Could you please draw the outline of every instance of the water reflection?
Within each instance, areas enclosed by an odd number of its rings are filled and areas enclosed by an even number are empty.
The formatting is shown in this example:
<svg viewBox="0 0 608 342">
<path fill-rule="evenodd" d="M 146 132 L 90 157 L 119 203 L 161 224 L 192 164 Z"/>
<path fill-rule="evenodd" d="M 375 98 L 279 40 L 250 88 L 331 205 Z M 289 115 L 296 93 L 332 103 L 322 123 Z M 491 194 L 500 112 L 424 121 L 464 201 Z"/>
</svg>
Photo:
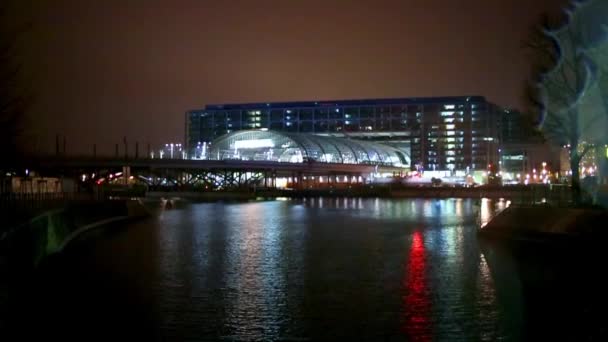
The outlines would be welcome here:
<svg viewBox="0 0 608 342">
<path fill-rule="evenodd" d="M 500 320 L 496 295 L 496 291 L 493 279 L 487 262 L 484 255 L 481 253 L 479 260 L 479 272 L 477 280 L 477 285 L 476 289 L 477 297 L 475 302 L 477 307 L 477 319 L 482 325 L 486 325 L 485 329 L 480 329 L 478 340 L 485 341 L 494 341 L 503 336 L 505 329 L 499 325 Z"/>
<path fill-rule="evenodd" d="M 484 227 L 494 216 L 503 210 L 510 206 L 511 202 L 502 198 L 501 197 L 498 201 L 486 198 L 482 198 L 480 206 L 480 227 Z"/>
<path fill-rule="evenodd" d="M 238 203 L 203 203 L 165 212 L 162 219 L 135 224 L 130 223 L 103 243 L 77 253 L 73 259 L 85 265 L 104 265 L 97 268 L 81 267 L 75 276 L 105 280 L 105 285 L 125 281 L 115 274 L 123 274 L 134 280 L 131 291 L 144 297 L 157 314 L 155 325 L 161 327 L 163 340 L 463 340 L 540 339 L 552 325 L 542 323 L 547 316 L 572 331 L 592 325 L 608 302 L 602 292 L 606 282 L 582 270 L 592 260 L 575 261 L 572 255 L 557 259 L 540 259 L 534 254 L 517 255 L 479 242 L 476 234 L 478 221 L 509 205 L 507 201 L 456 199 L 434 200 L 411 199 L 399 200 L 335 198 Z M 127 298 L 135 296 L 129 293 L 110 293 L 125 286 L 94 287 L 92 282 L 85 293 L 106 293 L 106 297 Z M 81 305 L 78 314 L 85 317 L 97 308 Z M 64 294 L 62 301 L 82 301 L 84 297 L 72 298 Z"/>
<path fill-rule="evenodd" d="M 266 339 L 273 340 L 279 338 L 281 318 L 285 316 L 286 290 L 285 275 L 282 271 L 284 261 L 281 235 L 285 232 L 280 225 L 284 207 L 265 202 L 247 205 L 232 206 L 228 219 L 230 229 L 232 233 L 227 246 L 231 268 L 227 274 L 227 286 L 225 328 L 233 333 L 228 337 L 239 340 L 245 339 L 262 340 Z"/>
<path fill-rule="evenodd" d="M 426 280 L 425 248 L 421 231 L 415 231 L 413 235 L 405 272 L 404 289 L 405 293 L 404 300 L 404 320 L 402 329 L 411 340 L 424 341 L 429 341 L 432 339 L 431 328 L 431 294 Z"/>
</svg>

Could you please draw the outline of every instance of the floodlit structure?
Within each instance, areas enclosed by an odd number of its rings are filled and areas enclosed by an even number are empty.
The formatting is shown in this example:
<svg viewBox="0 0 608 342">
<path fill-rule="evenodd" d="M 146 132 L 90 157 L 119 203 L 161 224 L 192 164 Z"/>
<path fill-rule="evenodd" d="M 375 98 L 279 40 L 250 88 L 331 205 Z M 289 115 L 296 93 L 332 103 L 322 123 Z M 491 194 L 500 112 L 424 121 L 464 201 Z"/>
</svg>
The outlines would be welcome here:
<svg viewBox="0 0 608 342">
<path fill-rule="evenodd" d="M 366 141 L 334 137 L 320 136 L 308 134 L 263 130 L 242 130 L 223 135 L 212 142 L 208 148 L 208 152 L 204 159 L 231 160 L 267 161 L 293 163 L 316 162 L 328 163 L 381 165 L 403 167 L 410 166 L 410 157 L 396 148 L 383 144 Z"/>
<path fill-rule="evenodd" d="M 395 147 L 412 158 L 411 167 L 419 171 L 438 171 L 443 170 L 456 173 L 463 173 L 475 170 L 485 170 L 488 164 L 498 163 L 499 119 L 502 112 L 498 106 L 488 101 L 482 96 L 450 96 L 445 97 L 366 99 L 318 101 L 230 104 L 213 104 L 201 109 L 188 111 L 186 115 L 185 136 L 186 147 L 189 153 L 200 154 L 211 141 L 225 134 L 250 129 L 265 129 L 284 132 L 290 136 L 306 133 L 320 136 L 358 139 Z M 350 160 L 348 148 L 337 149 L 343 151 L 343 160 Z M 374 156 L 373 152 L 369 157 L 361 156 L 360 161 Z M 327 151 L 334 150 L 328 146 Z"/>
</svg>

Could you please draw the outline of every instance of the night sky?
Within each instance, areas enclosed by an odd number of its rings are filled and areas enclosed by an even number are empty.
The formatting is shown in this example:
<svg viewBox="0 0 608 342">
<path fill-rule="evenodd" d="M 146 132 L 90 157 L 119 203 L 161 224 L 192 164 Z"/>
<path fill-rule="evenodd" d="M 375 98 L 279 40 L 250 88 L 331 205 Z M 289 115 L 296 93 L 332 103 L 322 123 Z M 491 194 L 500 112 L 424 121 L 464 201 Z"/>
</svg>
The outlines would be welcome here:
<svg viewBox="0 0 608 342">
<path fill-rule="evenodd" d="M 249 1 L 56 0 L 46 1 L 21 1 L 14 16 L 32 22 L 32 28 L 22 39 L 24 63 L 36 102 L 30 109 L 33 126 L 28 132 L 41 151 L 53 151 L 55 134 L 67 135 L 68 152 L 90 152 L 95 142 L 99 151 L 108 152 L 126 135 L 129 143 L 154 144 L 183 141 L 185 111 L 213 103 L 464 95 L 482 95 L 503 106 L 520 107 L 523 81 L 528 73 L 527 59 L 521 45 L 531 25 L 535 23 L 541 12 L 558 9 L 560 0 L 511 0 L 291 1 Z"/>
</svg>

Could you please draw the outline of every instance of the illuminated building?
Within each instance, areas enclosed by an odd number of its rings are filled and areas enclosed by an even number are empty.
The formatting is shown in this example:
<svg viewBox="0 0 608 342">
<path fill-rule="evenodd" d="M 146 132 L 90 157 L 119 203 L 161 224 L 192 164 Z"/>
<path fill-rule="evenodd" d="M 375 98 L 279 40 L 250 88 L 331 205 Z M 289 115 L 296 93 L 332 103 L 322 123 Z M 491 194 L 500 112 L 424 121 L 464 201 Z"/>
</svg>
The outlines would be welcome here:
<svg viewBox="0 0 608 342">
<path fill-rule="evenodd" d="M 309 133 L 314 135 L 344 137 L 379 142 L 396 147 L 411 157 L 412 168 L 423 170 L 482 170 L 490 163 L 498 163 L 498 132 L 500 109 L 481 96 L 463 96 L 457 97 L 402 98 L 382 99 L 235 104 L 207 105 L 204 109 L 188 111 L 186 115 L 186 144 L 189 151 L 224 134 L 245 129 L 267 129 L 292 133 Z"/>
<path fill-rule="evenodd" d="M 384 144 L 367 141 L 334 137 L 320 136 L 304 133 L 298 133 L 264 130 L 241 130 L 219 137 L 210 144 L 205 159 L 220 160 L 239 160 L 302 163 L 311 161 L 327 163 L 360 164 L 382 165 L 403 167 L 410 165 L 409 156 L 404 154 L 398 149 Z"/>
<path fill-rule="evenodd" d="M 534 168 L 540 168 L 543 162 L 547 162 L 552 170 L 559 171 L 560 167 L 560 147 L 552 145 L 543 138 L 532 117 L 518 111 L 506 109 L 500 117 L 499 137 L 500 143 L 499 151 L 500 157 L 500 170 L 513 178 L 514 175 L 531 173 Z"/>
</svg>

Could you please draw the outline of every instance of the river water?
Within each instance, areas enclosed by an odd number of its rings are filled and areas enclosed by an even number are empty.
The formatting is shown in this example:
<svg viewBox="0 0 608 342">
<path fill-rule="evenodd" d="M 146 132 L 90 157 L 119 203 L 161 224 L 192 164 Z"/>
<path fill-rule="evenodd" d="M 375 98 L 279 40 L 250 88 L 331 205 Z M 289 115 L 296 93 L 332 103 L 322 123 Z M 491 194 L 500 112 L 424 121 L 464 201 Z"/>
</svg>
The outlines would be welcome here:
<svg viewBox="0 0 608 342">
<path fill-rule="evenodd" d="M 145 340 L 213 340 L 246 341 L 366 340 L 381 341 L 421 340 L 472 341 L 563 339 L 573 340 L 606 338 L 603 310 L 606 306 L 605 284 L 600 275 L 605 268 L 586 258 L 569 255 L 548 256 L 541 253 L 520 252 L 478 240 L 476 232 L 480 216 L 484 221 L 507 203 L 466 199 L 409 199 L 316 198 L 299 200 L 199 203 L 163 211 L 159 217 L 121 224 L 93 233 L 44 266 L 31 286 L 24 288 L 12 297 L 14 310 L 12 325 L 18 333 L 43 332 L 45 336 L 112 339 L 127 335 Z"/>
</svg>

